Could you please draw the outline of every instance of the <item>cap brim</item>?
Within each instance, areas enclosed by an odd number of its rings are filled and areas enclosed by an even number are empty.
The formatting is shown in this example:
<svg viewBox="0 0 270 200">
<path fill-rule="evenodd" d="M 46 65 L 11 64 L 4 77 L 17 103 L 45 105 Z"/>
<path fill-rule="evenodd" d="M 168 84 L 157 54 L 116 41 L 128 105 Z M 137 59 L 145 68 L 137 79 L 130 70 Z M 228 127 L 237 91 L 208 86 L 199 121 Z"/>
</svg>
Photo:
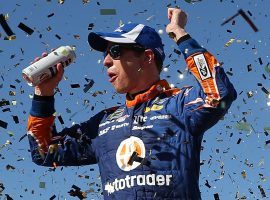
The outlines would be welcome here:
<svg viewBox="0 0 270 200">
<path fill-rule="evenodd" d="M 116 33 L 108 33 L 94 32 L 90 32 L 88 36 L 88 42 L 91 47 L 92 48 L 98 51 L 104 52 L 106 50 L 108 43 L 108 41 L 118 43 L 136 43 L 135 41 L 128 38 L 124 37 L 123 36 Z"/>
</svg>

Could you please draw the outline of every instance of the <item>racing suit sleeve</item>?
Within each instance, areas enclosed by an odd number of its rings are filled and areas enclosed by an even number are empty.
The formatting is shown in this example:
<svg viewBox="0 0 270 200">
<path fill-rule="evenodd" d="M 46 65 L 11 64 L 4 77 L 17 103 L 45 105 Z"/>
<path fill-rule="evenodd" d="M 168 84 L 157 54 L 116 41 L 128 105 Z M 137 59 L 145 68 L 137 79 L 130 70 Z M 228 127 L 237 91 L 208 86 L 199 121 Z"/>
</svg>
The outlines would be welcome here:
<svg viewBox="0 0 270 200">
<path fill-rule="evenodd" d="M 90 164 L 94 164 L 97 162 L 91 140 L 96 136 L 98 128 L 98 121 L 101 116 L 98 114 L 87 121 L 83 123 L 74 125 L 69 128 L 64 128 L 61 132 L 57 132 L 54 123 L 55 116 L 52 114 L 55 112 L 54 105 L 54 96 L 48 97 L 34 95 L 27 128 L 31 154 L 33 162 L 39 165 L 48 166 L 76 166 Z"/>
<path fill-rule="evenodd" d="M 232 84 L 229 80 L 224 70 L 213 55 L 209 53 L 206 49 L 202 47 L 192 38 L 188 35 L 185 40 L 178 43 L 179 49 L 184 56 L 190 72 L 194 75 L 198 83 L 197 86 L 186 88 L 184 94 L 184 103 L 183 112 L 186 128 L 192 135 L 198 135 L 204 132 L 215 124 L 225 115 L 232 103 L 237 98 L 237 94 Z"/>
</svg>

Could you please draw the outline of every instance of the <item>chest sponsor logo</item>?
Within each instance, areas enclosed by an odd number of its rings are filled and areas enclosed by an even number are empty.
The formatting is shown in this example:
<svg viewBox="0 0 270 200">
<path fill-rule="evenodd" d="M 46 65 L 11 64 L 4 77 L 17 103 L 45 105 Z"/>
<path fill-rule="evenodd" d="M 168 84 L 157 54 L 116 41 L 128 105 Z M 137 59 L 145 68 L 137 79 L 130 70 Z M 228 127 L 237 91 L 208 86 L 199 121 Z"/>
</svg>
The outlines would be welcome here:
<svg viewBox="0 0 270 200">
<path fill-rule="evenodd" d="M 133 124 L 134 124 L 138 125 L 136 124 L 142 124 L 146 122 L 147 118 L 147 116 L 139 115 L 135 115 L 134 118 Z"/>
<path fill-rule="evenodd" d="M 119 118 L 123 115 L 124 111 L 124 110 L 125 109 L 121 108 L 119 109 L 118 109 L 113 113 L 108 116 L 107 119 L 111 121 L 111 120 L 115 120 Z"/>
<path fill-rule="evenodd" d="M 204 80 L 212 77 L 211 74 L 209 67 L 203 54 L 200 54 L 193 57 L 193 58 L 195 62 L 197 68 L 201 78 L 201 80 Z"/>
<path fill-rule="evenodd" d="M 140 138 L 132 136 L 131 137 L 122 141 L 119 146 L 116 153 L 116 161 L 119 168 L 124 171 L 130 171 L 134 169 L 140 165 L 142 163 L 138 162 L 138 159 L 134 160 L 134 157 L 142 159 L 145 158 L 145 146 L 143 142 Z"/>
<path fill-rule="evenodd" d="M 99 132 L 99 136 L 100 136 L 107 133 L 109 131 L 113 131 L 117 129 L 125 127 L 129 125 L 129 123 L 123 123 L 121 124 L 117 124 L 110 126 L 106 128 L 105 128 Z"/>
<path fill-rule="evenodd" d="M 157 97 L 153 102 L 153 104 L 160 105 L 161 105 L 170 98 L 163 98 Z"/>
<path fill-rule="evenodd" d="M 150 107 L 146 107 L 145 109 L 145 113 L 149 112 L 150 111 L 158 111 L 162 109 L 163 109 L 164 106 L 162 105 L 157 105 L 155 104 Z"/>
<path fill-rule="evenodd" d="M 170 119 L 173 117 L 170 115 L 158 115 L 150 117 L 150 120 L 161 120 Z"/>
<path fill-rule="evenodd" d="M 117 118 L 119 119 L 108 121 L 106 121 L 100 124 L 99 127 L 102 127 L 109 124 L 116 122 L 123 122 L 131 115 L 124 115 L 124 116 Z"/>
<path fill-rule="evenodd" d="M 140 186 L 146 186 L 144 185 L 153 186 L 160 186 L 158 187 L 165 186 L 170 186 L 172 181 L 173 175 L 167 174 L 169 175 L 146 174 L 148 175 L 131 175 L 133 176 L 128 175 L 124 178 L 118 179 L 117 178 L 112 182 L 107 182 L 104 189 L 108 194 L 109 195 L 115 192 L 116 191 L 122 190 L 126 188 L 131 188 L 135 186 L 135 185 Z"/>
</svg>

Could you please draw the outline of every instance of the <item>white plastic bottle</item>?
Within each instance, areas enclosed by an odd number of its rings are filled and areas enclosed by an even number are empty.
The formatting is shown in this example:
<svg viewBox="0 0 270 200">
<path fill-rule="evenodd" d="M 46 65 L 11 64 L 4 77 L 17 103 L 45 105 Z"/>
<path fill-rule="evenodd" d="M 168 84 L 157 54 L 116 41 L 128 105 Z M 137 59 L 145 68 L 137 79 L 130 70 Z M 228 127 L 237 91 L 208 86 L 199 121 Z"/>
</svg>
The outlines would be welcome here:
<svg viewBox="0 0 270 200">
<path fill-rule="evenodd" d="M 22 70 L 22 74 L 23 78 L 27 81 L 28 85 L 32 86 L 36 86 L 45 81 L 49 79 L 55 75 L 57 71 L 56 67 L 57 63 L 60 63 L 65 67 L 75 61 L 76 56 L 75 52 L 75 48 L 70 46 L 62 46 L 53 51 L 45 57 L 42 58 L 36 62 L 35 62 L 26 68 Z"/>
</svg>

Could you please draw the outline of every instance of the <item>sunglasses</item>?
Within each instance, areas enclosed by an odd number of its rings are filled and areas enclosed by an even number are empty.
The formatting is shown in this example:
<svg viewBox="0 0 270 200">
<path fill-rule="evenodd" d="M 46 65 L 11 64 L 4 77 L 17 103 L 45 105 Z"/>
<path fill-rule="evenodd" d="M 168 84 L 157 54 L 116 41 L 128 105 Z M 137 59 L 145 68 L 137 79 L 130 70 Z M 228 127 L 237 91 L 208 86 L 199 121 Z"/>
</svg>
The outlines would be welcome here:
<svg viewBox="0 0 270 200">
<path fill-rule="evenodd" d="M 119 60 L 122 53 L 123 53 L 123 49 L 130 49 L 137 52 L 142 52 L 146 50 L 147 49 L 137 44 L 115 44 L 111 46 L 104 52 L 104 59 L 108 54 L 110 55 L 112 59 L 117 60 Z"/>
</svg>

